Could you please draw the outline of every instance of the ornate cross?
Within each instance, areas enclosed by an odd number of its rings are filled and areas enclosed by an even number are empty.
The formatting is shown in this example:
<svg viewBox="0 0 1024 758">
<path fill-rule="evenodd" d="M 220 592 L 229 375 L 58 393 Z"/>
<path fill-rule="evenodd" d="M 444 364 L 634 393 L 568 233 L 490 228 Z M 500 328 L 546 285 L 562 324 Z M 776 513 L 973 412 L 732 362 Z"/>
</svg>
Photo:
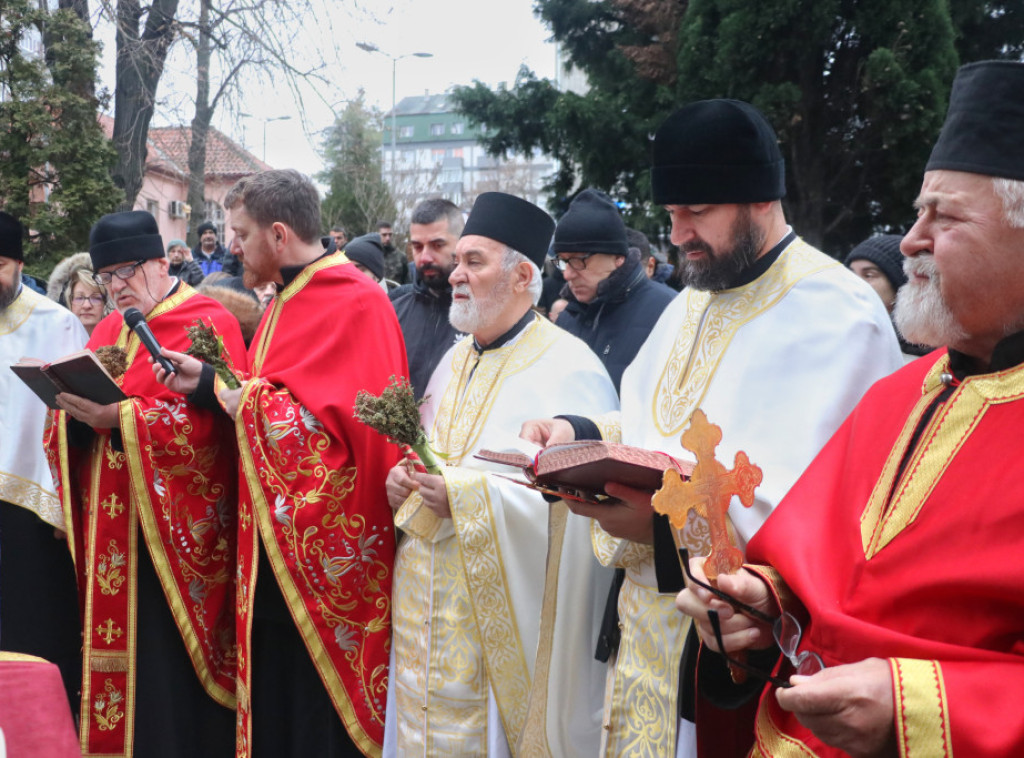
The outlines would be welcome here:
<svg viewBox="0 0 1024 758">
<path fill-rule="evenodd" d="M 699 409 L 692 414 L 690 425 L 681 437 L 681 445 L 696 455 L 696 465 L 688 481 L 684 481 L 676 471 L 668 470 L 664 475 L 662 487 L 655 493 L 652 502 L 655 511 L 668 516 L 672 525 L 678 530 L 684 530 L 692 512 L 706 523 L 710 534 L 710 553 L 704 565 L 705 574 L 712 581 L 721 573 L 733 573 L 743 565 L 743 553 L 733 544 L 725 518 L 732 498 L 735 494 L 745 507 L 753 505 L 755 488 L 762 482 L 762 470 L 751 462 L 743 451 L 736 453 L 733 470 L 729 471 L 715 459 L 714 452 L 722 438 L 721 428 L 708 422 L 706 415 Z"/>
<path fill-rule="evenodd" d="M 96 627 L 97 634 L 110 646 L 113 640 L 122 636 L 123 632 L 115 623 L 112 618 L 108 618 L 105 623 Z"/>
<path fill-rule="evenodd" d="M 120 502 L 116 494 L 113 494 L 101 504 L 101 508 L 105 510 L 110 518 L 114 518 L 124 511 L 125 507 L 123 503 Z"/>
</svg>

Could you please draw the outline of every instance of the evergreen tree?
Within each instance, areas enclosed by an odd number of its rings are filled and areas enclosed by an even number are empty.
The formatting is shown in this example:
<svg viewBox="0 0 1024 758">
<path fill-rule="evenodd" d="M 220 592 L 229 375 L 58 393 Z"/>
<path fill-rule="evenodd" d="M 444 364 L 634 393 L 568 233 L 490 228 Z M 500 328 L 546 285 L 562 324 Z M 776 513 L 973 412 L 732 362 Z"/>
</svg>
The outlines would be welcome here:
<svg viewBox="0 0 1024 758">
<path fill-rule="evenodd" d="M 376 222 L 395 218 L 395 205 L 388 187 L 382 177 L 381 160 L 381 114 L 366 108 L 362 90 L 357 99 L 347 102 L 344 110 L 327 133 L 324 144 L 326 169 L 316 177 L 330 186 L 322 206 L 323 223 L 328 227 L 339 224 L 346 229 L 349 239 L 376 230 Z"/>
<path fill-rule="evenodd" d="M 649 136 L 670 112 L 687 101 L 715 97 L 733 97 L 751 102 L 763 110 L 777 130 L 788 167 L 786 210 L 795 228 L 810 241 L 839 256 L 876 230 L 902 231 L 912 219 L 911 202 L 917 192 L 924 164 L 942 121 L 952 77 L 961 59 L 1020 56 L 1022 10 L 978 0 L 777 0 L 754 3 L 731 0 L 538 0 L 536 7 L 571 62 L 587 74 L 591 89 L 584 95 L 557 91 L 553 84 L 522 70 L 512 91 L 493 93 L 481 84 L 456 90 L 456 101 L 471 120 L 488 125 L 490 152 L 543 148 L 562 162 L 552 186 L 562 205 L 579 186 L 596 186 L 627 202 L 627 218 L 640 228 L 651 228 L 638 216 L 648 201 Z"/>
<path fill-rule="evenodd" d="M 27 269 L 43 276 L 61 256 L 87 248 L 90 227 L 102 214 L 113 211 L 122 197 L 108 173 L 116 156 L 97 119 L 100 103 L 93 93 L 98 49 L 87 26 L 70 10 L 47 12 L 24 0 L 0 0 L 0 201 L 6 211 L 21 219 L 30 232 L 30 245 L 26 252 Z"/>
</svg>

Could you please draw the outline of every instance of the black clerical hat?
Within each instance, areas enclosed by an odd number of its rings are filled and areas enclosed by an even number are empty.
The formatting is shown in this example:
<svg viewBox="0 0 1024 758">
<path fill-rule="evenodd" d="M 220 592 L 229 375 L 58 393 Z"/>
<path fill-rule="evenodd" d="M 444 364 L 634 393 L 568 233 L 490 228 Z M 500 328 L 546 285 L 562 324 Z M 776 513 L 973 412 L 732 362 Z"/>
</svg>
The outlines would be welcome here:
<svg viewBox="0 0 1024 758">
<path fill-rule="evenodd" d="M 138 210 L 104 215 L 92 228 L 90 234 L 90 256 L 95 272 L 109 265 L 166 257 L 156 220 L 149 212 Z"/>
<path fill-rule="evenodd" d="M 785 195 L 785 175 L 784 162 L 774 130 L 759 110 L 745 102 L 728 99 L 713 99 L 690 103 L 670 115 L 656 132 L 652 149 L 652 196 L 655 203 L 661 205 L 691 205 L 765 202 L 780 199 Z"/>
<path fill-rule="evenodd" d="M 556 226 L 553 245 L 555 253 L 566 252 L 599 253 L 626 256 L 628 252 L 626 228 L 617 207 L 608 195 L 593 189 L 587 189 L 578 194 Z"/>
<path fill-rule="evenodd" d="M 1024 63 L 1008 61 L 984 61 L 965 65 L 959 69 L 953 84 L 946 119 L 925 170 L 951 170 L 1024 181 L 1024 140 L 1020 137 L 1024 131 Z"/>
<path fill-rule="evenodd" d="M 20 222 L 13 216 L 5 212 L 0 212 L 0 256 L 19 261 L 23 260 L 23 228 Z"/>
<path fill-rule="evenodd" d="M 553 219 L 544 211 L 526 200 L 501 192 L 486 192 L 478 196 L 467 220 L 461 236 L 478 235 L 498 241 L 522 253 L 539 267 L 543 265 L 555 226 Z"/>
</svg>

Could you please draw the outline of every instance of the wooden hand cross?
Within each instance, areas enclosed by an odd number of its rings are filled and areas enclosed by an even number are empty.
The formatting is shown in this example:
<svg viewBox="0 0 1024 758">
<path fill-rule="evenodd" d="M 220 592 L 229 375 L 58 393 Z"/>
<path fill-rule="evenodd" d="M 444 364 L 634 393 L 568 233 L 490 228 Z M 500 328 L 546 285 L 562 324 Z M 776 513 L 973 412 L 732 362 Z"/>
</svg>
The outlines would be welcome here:
<svg viewBox="0 0 1024 758">
<path fill-rule="evenodd" d="M 661 488 L 655 493 L 652 502 L 655 511 L 668 516 L 671 523 L 678 531 L 684 529 L 691 510 L 707 523 L 710 534 L 711 551 L 704 565 L 705 574 L 712 581 L 720 574 L 736 572 L 742 565 L 744 557 L 742 552 L 734 545 L 728 531 L 726 516 L 733 495 L 737 495 L 744 506 L 751 507 L 754 501 L 754 491 L 764 478 L 761 469 L 750 462 L 745 452 L 739 451 L 735 457 L 733 470 L 729 471 L 715 459 L 714 451 L 722 439 L 721 428 L 708 422 L 704 412 L 698 409 L 692 415 L 690 425 L 680 438 L 682 446 L 696 455 L 696 465 L 688 481 L 684 481 L 678 472 L 670 469 L 665 472 Z"/>
</svg>

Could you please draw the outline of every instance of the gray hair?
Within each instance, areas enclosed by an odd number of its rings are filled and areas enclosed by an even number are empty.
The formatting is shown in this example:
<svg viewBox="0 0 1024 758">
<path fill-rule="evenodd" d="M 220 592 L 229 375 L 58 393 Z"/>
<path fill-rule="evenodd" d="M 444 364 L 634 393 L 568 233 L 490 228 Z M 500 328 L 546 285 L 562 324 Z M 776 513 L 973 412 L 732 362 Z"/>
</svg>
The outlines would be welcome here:
<svg viewBox="0 0 1024 758">
<path fill-rule="evenodd" d="M 522 253 L 506 245 L 503 254 L 501 264 L 504 271 L 509 272 L 520 263 L 525 262 L 529 264 L 532 276 L 528 289 L 532 299 L 532 305 L 537 306 L 542 292 L 542 286 L 541 273 L 537 265 Z"/>
<path fill-rule="evenodd" d="M 1016 228 L 1024 228 L 1024 181 L 998 177 L 992 178 L 994 192 L 1000 197 L 1002 202 L 1004 219 L 1009 226 Z"/>
<path fill-rule="evenodd" d="M 418 204 L 413 210 L 410 222 L 412 224 L 425 225 L 432 224 L 443 219 L 447 220 L 449 233 L 457 237 L 461 235 L 464 227 L 464 219 L 461 210 L 449 200 L 441 198 L 430 198 Z"/>
<path fill-rule="evenodd" d="M 224 207 L 230 211 L 243 204 L 247 214 L 261 227 L 267 227 L 279 222 L 288 225 L 304 243 L 311 244 L 319 241 L 321 224 L 320 198 L 317 189 L 309 178 L 292 169 L 280 170 L 270 170 L 243 177 L 230 189 L 224 200 Z"/>
</svg>

